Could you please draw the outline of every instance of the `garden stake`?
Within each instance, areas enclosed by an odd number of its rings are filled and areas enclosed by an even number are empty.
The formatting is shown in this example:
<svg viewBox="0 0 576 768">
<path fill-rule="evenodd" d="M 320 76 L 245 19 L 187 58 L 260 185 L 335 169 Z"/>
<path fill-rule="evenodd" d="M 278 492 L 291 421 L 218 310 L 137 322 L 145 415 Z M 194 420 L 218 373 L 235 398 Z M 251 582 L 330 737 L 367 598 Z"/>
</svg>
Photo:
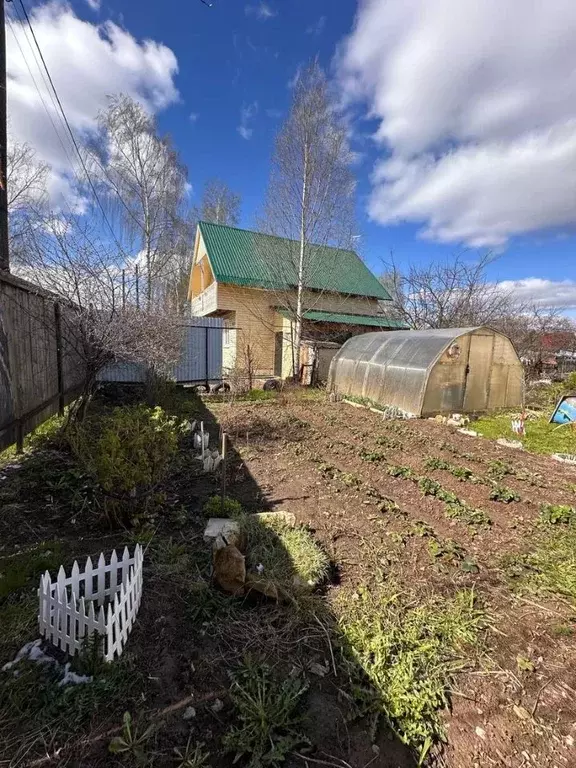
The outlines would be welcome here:
<svg viewBox="0 0 576 768">
<path fill-rule="evenodd" d="M 227 464 L 226 441 L 226 433 L 222 431 L 222 445 L 221 449 L 222 461 L 222 468 L 221 491 L 221 514 L 224 518 L 225 501 L 226 487 L 226 472 Z"/>
</svg>

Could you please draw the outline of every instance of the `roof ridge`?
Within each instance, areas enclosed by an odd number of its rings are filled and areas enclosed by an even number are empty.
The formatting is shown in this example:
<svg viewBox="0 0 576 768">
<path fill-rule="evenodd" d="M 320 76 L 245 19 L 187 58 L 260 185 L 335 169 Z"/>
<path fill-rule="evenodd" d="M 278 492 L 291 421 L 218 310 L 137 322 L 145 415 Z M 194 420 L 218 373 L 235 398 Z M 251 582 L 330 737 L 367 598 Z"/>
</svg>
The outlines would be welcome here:
<svg viewBox="0 0 576 768">
<path fill-rule="evenodd" d="M 266 237 L 298 244 L 300 242 L 294 239 L 255 230 L 243 228 L 231 225 L 200 220 L 197 224 L 229 229 L 254 235 Z M 317 243 L 308 243 L 308 245 L 320 248 L 329 248 L 335 250 L 353 254 L 360 258 L 359 254 L 355 250 L 334 245 L 330 245 Z"/>
</svg>

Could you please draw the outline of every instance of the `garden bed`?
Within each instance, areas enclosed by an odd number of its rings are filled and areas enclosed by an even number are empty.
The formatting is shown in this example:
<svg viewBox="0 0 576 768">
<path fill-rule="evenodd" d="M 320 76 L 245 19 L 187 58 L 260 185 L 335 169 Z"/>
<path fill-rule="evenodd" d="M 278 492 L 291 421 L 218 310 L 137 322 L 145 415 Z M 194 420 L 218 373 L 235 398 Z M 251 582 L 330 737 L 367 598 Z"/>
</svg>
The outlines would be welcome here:
<svg viewBox="0 0 576 768">
<path fill-rule="evenodd" d="M 513 451 L 431 421 L 384 421 L 376 414 L 294 391 L 262 402 L 208 402 L 183 394 L 161 403 L 168 414 L 203 419 L 216 439 L 221 425 L 231 439 L 226 491 L 246 513 L 274 510 L 293 513 L 303 533 L 290 537 L 290 546 L 316 546 L 331 566 L 321 585 L 275 601 L 252 594 L 233 597 L 213 586 L 211 554 L 203 538 L 207 501 L 220 491 L 220 474 L 204 474 L 189 437 L 182 436 L 169 472 L 156 491 L 164 499 L 152 518 L 129 530 L 110 529 L 100 507 L 97 484 L 59 441 L 33 440 L 24 457 L 8 457 L 1 473 L 0 623 L 7 628 L 0 640 L 0 665 L 12 658 L 20 646 L 36 637 L 36 591 L 41 572 L 102 552 L 142 543 L 146 550 L 143 595 L 139 614 L 121 659 L 103 669 L 87 653 L 77 671 L 94 676 L 94 683 L 67 689 L 47 686 L 31 665 L 20 678 L 0 678 L 0 765 L 78 765 L 231 766 L 236 754 L 240 765 L 248 765 L 247 753 L 290 766 L 410 766 L 439 754 L 449 768 L 477 765 L 569 765 L 574 763 L 576 672 L 574 557 L 569 545 L 576 537 L 571 509 L 576 506 L 576 468 L 531 453 Z M 248 569 L 269 563 L 278 545 L 283 583 L 302 568 L 296 550 L 251 532 L 260 549 L 247 559 Z M 253 697 L 260 697 L 259 729 L 254 730 Z M 117 402 L 117 394 L 95 406 L 106 409 Z"/>
</svg>

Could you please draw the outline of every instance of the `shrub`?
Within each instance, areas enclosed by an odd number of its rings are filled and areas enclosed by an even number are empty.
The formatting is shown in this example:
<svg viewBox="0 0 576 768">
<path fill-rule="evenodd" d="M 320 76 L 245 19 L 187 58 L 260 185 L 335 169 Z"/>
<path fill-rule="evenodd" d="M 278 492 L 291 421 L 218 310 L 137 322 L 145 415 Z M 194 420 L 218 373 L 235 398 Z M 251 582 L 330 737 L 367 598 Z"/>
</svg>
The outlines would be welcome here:
<svg viewBox="0 0 576 768">
<path fill-rule="evenodd" d="M 151 512 L 158 499 L 153 493 L 166 476 L 178 449 L 178 439 L 181 427 L 177 419 L 170 417 L 159 407 L 154 408 L 138 405 L 127 407 L 118 407 L 103 417 L 89 419 L 74 425 L 70 432 L 70 441 L 76 457 L 98 483 L 105 497 L 105 510 L 110 522 L 130 526 L 143 514 Z"/>
<path fill-rule="evenodd" d="M 231 498 L 226 496 L 224 500 L 224 506 L 222 510 L 222 501 L 221 496 L 214 496 L 210 497 L 204 506 L 204 513 L 209 517 L 237 517 L 243 514 L 243 508 L 239 502 Z"/>
<path fill-rule="evenodd" d="M 575 372 L 570 373 L 567 377 L 563 383 L 564 389 L 569 392 L 576 391 L 576 370 Z"/>
</svg>

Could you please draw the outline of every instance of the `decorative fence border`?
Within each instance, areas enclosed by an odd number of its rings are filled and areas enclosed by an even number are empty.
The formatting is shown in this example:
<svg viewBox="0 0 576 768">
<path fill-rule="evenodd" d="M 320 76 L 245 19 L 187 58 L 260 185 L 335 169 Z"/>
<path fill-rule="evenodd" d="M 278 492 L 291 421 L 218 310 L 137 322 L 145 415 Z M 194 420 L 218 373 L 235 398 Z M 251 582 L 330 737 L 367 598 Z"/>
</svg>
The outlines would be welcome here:
<svg viewBox="0 0 576 768">
<path fill-rule="evenodd" d="M 95 569 L 89 556 L 82 572 L 75 560 L 69 578 L 61 565 L 56 582 L 52 582 L 48 570 L 41 578 L 39 591 L 39 612 L 38 617 L 40 633 L 54 644 L 73 655 L 81 649 L 86 636 L 96 632 L 103 637 L 103 657 L 108 662 L 121 655 L 140 606 L 143 580 L 143 554 L 141 546 L 137 544 L 132 558 L 126 547 L 120 560 L 113 549 L 108 565 L 102 552 Z"/>
</svg>

